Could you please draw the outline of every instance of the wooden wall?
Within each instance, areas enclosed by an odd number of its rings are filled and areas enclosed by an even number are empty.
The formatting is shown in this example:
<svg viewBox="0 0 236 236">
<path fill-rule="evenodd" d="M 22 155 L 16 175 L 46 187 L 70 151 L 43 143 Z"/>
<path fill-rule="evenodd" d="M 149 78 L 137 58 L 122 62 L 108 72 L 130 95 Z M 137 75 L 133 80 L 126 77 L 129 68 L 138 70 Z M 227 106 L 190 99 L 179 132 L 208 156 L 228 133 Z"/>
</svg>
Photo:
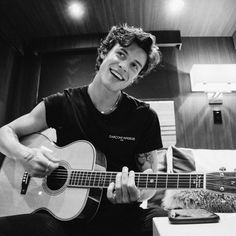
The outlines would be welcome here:
<svg viewBox="0 0 236 236">
<path fill-rule="evenodd" d="M 15 53 L 14 51 L 4 40 L 0 38 L 0 87 L 0 126 L 2 126 L 6 121 L 6 112 L 7 108 L 8 96 L 9 91 L 10 81 L 12 74 L 14 62 Z"/>
<path fill-rule="evenodd" d="M 223 105 L 216 107 L 209 104 L 205 93 L 192 93 L 190 89 L 190 78 L 189 74 L 193 64 L 227 64 L 236 63 L 236 51 L 234 48 L 232 38 L 183 38 L 183 45 L 181 51 L 176 51 L 176 63 L 178 74 L 179 94 L 175 99 L 177 131 L 177 145 L 186 147 L 197 148 L 228 149 L 236 149 L 236 126 L 235 122 L 236 116 L 236 96 L 235 92 L 230 94 L 224 94 L 223 101 Z M 221 110 L 223 120 L 223 124 L 214 124 L 213 119 L 213 110 Z"/>
<path fill-rule="evenodd" d="M 36 105 L 38 84 L 41 64 L 40 57 L 26 51 L 24 55 L 4 39 L 0 38 L 0 103 L 0 127 L 4 125 L 14 119 L 28 112 Z"/>
</svg>

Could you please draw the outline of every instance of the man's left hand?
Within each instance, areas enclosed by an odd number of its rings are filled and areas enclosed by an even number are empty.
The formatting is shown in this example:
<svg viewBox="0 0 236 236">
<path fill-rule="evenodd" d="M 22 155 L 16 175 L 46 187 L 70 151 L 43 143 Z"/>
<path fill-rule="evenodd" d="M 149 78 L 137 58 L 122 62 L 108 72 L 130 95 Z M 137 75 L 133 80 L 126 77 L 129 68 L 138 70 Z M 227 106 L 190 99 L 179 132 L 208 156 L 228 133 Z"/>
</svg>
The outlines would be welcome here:
<svg viewBox="0 0 236 236">
<path fill-rule="evenodd" d="M 119 172 L 116 176 L 116 181 L 115 183 L 113 182 L 109 184 L 107 191 L 107 196 L 108 200 L 114 204 L 127 203 L 137 202 L 140 198 L 140 191 L 135 184 L 135 175 L 134 171 L 129 171 L 127 167 L 123 167 L 121 172 Z"/>
</svg>

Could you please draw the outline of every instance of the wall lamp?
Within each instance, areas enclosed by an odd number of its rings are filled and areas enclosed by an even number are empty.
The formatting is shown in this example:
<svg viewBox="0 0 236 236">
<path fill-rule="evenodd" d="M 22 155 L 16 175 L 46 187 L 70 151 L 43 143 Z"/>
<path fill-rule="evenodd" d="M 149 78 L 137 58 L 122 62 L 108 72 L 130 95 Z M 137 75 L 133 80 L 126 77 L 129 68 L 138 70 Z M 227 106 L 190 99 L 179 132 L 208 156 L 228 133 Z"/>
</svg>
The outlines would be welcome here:
<svg viewBox="0 0 236 236">
<path fill-rule="evenodd" d="M 223 122 L 221 111 L 216 105 L 220 105 L 223 104 L 223 93 L 228 93 L 232 91 L 236 91 L 236 64 L 194 64 L 191 69 L 190 73 L 191 85 L 192 91 L 201 92 L 205 92 L 208 97 L 208 104 L 213 105 L 213 116 L 214 124 L 222 124 Z"/>
<path fill-rule="evenodd" d="M 192 91 L 203 92 L 207 93 L 209 104 L 215 105 L 216 104 L 218 105 L 223 103 L 223 93 L 228 93 L 232 91 L 236 91 L 236 64 L 194 64 L 191 69 L 190 73 L 191 85 Z"/>
</svg>

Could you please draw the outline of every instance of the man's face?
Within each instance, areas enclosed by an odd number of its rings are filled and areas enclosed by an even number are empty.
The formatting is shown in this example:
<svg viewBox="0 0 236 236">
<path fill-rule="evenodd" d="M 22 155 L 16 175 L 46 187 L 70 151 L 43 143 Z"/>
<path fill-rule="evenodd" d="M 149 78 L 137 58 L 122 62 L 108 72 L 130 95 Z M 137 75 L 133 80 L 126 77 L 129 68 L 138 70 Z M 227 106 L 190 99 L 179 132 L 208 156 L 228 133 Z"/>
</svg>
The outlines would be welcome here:
<svg viewBox="0 0 236 236">
<path fill-rule="evenodd" d="M 101 80 L 104 84 L 107 87 L 113 91 L 118 91 L 124 89 L 134 82 L 137 77 L 139 73 L 145 65 L 147 59 L 147 55 L 143 49 L 139 47 L 136 43 L 132 43 L 129 47 L 122 47 L 120 44 L 116 44 L 105 56 L 98 73 L 99 73 Z"/>
</svg>

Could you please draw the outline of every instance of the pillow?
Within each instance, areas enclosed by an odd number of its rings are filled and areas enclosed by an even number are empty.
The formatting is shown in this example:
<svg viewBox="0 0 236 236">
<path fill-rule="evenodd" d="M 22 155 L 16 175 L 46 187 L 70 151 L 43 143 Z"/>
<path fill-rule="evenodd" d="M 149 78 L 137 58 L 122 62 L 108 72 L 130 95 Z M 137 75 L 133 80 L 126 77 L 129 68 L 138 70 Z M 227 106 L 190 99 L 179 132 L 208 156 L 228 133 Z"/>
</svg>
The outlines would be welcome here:
<svg viewBox="0 0 236 236">
<path fill-rule="evenodd" d="M 166 173 L 167 171 L 167 160 L 166 156 L 167 150 L 165 149 L 160 149 L 162 150 L 158 150 L 157 155 L 157 173 Z M 158 189 L 153 197 L 147 201 L 146 205 L 148 208 L 151 207 L 161 206 L 162 200 L 164 196 L 165 192 L 165 189 Z"/>
<path fill-rule="evenodd" d="M 179 148 L 172 146 L 166 150 L 162 150 L 158 151 L 158 163 L 157 165 L 158 173 L 177 172 L 179 173 L 190 172 L 195 170 L 195 164 L 191 149 L 187 149 Z M 156 193 L 155 194 L 152 198 L 148 200 L 147 205 L 147 207 L 155 207 L 156 205 L 161 206 L 162 204 L 162 200 L 165 195 L 166 189 L 157 189 Z"/>
<path fill-rule="evenodd" d="M 195 162 L 193 154 L 191 149 L 183 148 L 178 148 L 174 146 L 172 146 L 172 160 L 173 158 L 172 171 L 174 173 L 178 173 L 191 172 L 196 170 L 195 166 Z"/>
</svg>

